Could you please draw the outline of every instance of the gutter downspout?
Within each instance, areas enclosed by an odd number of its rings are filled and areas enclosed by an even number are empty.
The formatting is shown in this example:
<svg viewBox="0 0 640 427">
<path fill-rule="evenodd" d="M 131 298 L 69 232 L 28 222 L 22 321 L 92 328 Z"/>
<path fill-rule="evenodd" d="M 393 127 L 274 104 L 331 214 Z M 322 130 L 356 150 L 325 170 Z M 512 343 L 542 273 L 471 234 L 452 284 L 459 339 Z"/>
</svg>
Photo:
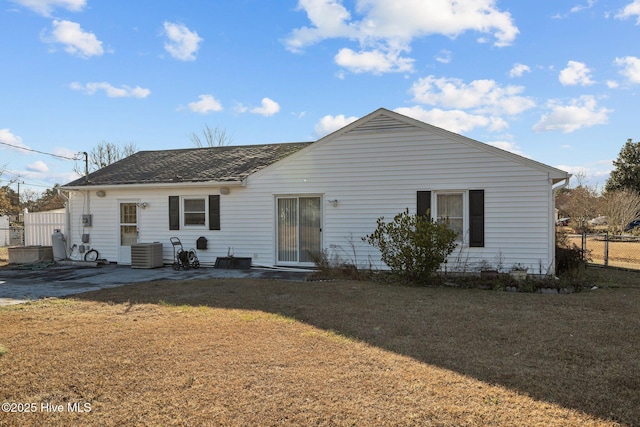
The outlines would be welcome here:
<svg viewBox="0 0 640 427">
<path fill-rule="evenodd" d="M 65 216 L 66 214 L 65 223 L 65 228 L 64 232 L 65 240 L 65 252 L 68 253 L 68 244 L 67 239 L 70 235 L 71 228 L 70 223 L 71 218 L 70 217 L 70 198 L 64 194 L 62 188 L 57 188 L 58 194 L 66 200 L 65 205 Z M 65 257 L 68 258 L 68 255 Z"/>
<path fill-rule="evenodd" d="M 551 200 L 550 207 L 551 213 L 550 217 L 554 219 L 554 224 L 552 227 L 550 224 L 550 238 L 551 246 L 552 262 L 550 266 L 549 274 L 553 274 L 555 277 L 556 251 L 556 246 L 555 223 L 555 205 L 556 195 L 558 191 L 568 186 L 572 174 L 566 174 L 568 175 L 561 184 L 555 187 L 552 187 Z"/>
</svg>

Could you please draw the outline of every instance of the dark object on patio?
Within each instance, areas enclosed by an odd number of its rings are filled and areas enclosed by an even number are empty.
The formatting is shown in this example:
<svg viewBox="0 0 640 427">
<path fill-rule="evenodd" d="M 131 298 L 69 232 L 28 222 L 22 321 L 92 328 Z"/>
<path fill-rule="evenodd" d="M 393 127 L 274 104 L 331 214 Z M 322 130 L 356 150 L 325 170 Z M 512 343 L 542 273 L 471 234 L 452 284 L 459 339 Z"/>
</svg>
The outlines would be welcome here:
<svg viewBox="0 0 640 427">
<path fill-rule="evenodd" d="M 237 257 L 217 257 L 214 268 L 235 269 L 248 269 L 251 267 L 252 257 Z"/>
</svg>

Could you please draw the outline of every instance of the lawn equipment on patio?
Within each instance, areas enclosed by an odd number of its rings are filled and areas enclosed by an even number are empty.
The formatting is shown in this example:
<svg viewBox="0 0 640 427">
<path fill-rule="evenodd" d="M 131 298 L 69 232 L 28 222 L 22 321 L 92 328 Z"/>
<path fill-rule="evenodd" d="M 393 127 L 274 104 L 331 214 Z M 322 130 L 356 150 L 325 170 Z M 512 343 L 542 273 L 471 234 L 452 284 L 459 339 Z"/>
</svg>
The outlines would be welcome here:
<svg viewBox="0 0 640 427">
<path fill-rule="evenodd" d="M 184 249 L 180 240 L 178 237 L 171 237 L 170 240 L 173 247 L 174 255 L 174 261 L 172 265 L 173 269 L 177 271 L 181 268 L 185 270 L 192 268 L 197 269 L 200 265 L 195 249 L 184 250 Z"/>
</svg>

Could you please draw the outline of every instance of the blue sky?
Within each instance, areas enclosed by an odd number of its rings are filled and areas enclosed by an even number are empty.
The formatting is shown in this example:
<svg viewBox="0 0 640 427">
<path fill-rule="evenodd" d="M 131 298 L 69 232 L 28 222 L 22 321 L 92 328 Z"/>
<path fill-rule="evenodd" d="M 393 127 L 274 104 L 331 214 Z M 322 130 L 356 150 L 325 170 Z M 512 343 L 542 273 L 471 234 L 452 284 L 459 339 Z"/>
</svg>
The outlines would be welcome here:
<svg viewBox="0 0 640 427">
<path fill-rule="evenodd" d="M 190 1 L 4 0 L 0 1 L 0 167 L 5 169 L 1 184 L 14 179 L 37 191 L 75 179 L 73 156 L 104 141 L 120 145 L 132 143 L 140 150 L 170 149 L 195 147 L 189 136 L 207 126 L 224 130 L 237 145 L 316 140 L 381 106 L 585 177 L 585 183 L 602 187 L 626 139 L 639 140 L 640 40 L 640 0 L 507 1 L 481 0 L 279 0 Z"/>
</svg>

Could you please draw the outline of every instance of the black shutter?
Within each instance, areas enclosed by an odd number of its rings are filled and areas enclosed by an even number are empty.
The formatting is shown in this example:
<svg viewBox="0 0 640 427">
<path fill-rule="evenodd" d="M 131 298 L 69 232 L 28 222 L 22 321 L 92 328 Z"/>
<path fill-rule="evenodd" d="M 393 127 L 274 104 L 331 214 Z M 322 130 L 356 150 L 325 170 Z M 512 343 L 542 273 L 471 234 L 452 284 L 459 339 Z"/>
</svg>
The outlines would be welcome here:
<svg viewBox="0 0 640 427">
<path fill-rule="evenodd" d="M 470 236 L 469 247 L 484 247 L 484 190 L 469 190 L 469 212 Z"/>
<path fill-rule="evenodd" d="M 180 230 L 180 200 L 179 196 L 169 196 L 169 230 Z"/>
<path fill-rule="evenodd" d="M 431 203 L 431 191 L 417 191 L 417 216 L 425 216 L 430 213 Z M 426 218 L 430 220 L 430 216 Z"/>
<path fill-rule="evenodd" d="M 209 195 L 209 230 L 221 230 L 220 221 L 220 195 Z"/>
</svg>

